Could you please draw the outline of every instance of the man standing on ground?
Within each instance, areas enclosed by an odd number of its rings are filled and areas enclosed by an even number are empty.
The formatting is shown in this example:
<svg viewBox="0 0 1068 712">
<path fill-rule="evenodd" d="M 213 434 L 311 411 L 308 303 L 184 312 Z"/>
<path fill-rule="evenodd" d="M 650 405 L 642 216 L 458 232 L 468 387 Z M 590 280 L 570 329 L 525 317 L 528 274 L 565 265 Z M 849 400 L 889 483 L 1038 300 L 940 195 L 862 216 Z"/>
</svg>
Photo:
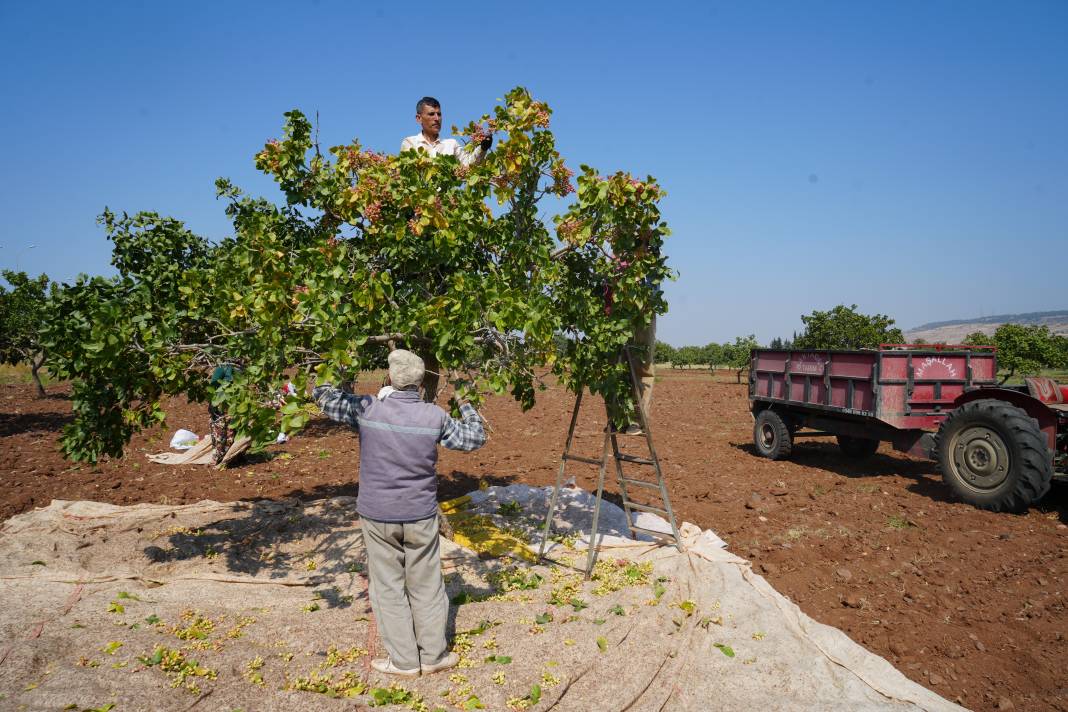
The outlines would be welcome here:
<svg viewBox="0 0 1068 712">
<path fill-rule="evenodd" d="M 437 486 L 437 443 L 454 450 L 473 451 L 484 445 L 486 438 L 481 418 L 472 404 L 460 404 L 461 420 L 452 419 L 441 407 L 423 401 L 418 391 L 426 370 L 420 356 L 400 348 L 389 353 L 389 381 L 394 390 L 380 400 L 372 396 L 355 396 L 326 384 L 313 389 L 313 398 L 328 418 L 358 427 L 360 439 L 359 489 L 357 502 L 367 554 L 371 605 L 388 658 L 371 660 L 372 667 L 383 673 L 412 677 L 454 667 L 459 661 L 459 655 L 447 651 L 446 632 L 448 605 L 439 556 Z"/>
<path fill-rule="evenodd" d="M 442 120 L 441 104 L 434 97 L 423 97 L 417 103 L 416 120 L 421 127 L 421 133 L 402 139 L 400 151 L 424 149 L 430 156 L 449 155 L 456 156 L 464 166 L 482 161 L 492 144 L 492 133 L 471 151 L 461 145 L 454 139 L 440 139 Z"/>
</svg>

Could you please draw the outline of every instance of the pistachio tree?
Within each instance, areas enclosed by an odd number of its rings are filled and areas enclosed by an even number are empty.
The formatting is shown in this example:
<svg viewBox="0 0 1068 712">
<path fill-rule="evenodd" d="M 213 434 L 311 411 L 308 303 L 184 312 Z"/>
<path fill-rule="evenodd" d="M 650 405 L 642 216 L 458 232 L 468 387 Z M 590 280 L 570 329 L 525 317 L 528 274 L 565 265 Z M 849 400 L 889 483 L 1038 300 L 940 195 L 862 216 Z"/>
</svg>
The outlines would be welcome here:
<svg viewBox="0 0 1068 712">
<path fill-rule="evenodd" d="M 114 247 L 115 278 L 83 277 L 60 293 L 46 328 L 53 372 L 74 381 L 74 419 L 62 441 L 68 457 L 85 460 L 119 455 L 136 430 L 163 421 L 165 397 L 180 394 L 227 410 L 238 433 L 266 443 L 280 427 L 290 434 L 306 424 L 307 381 L 346 383 L 380 362 L 387 349 L 404 346 L 422 354 L 431 372 L 456 384 L 459 395 L 479 402 L 487 392 L 507 393 L 529 409 L 549 372 L 573 391 L 585 386 L 621 409 L 628 406 L 629 384 L 620 354 L 637 329 L 668 308 L 658 285 L 671 275 L 661 248 L 668 231 L 657 206 L 664 193 L 652 177 L 640 180 L 625 172 L 605 174 L 583 165 L 576 178 L 556 149 L 549 106 L 517 87 L 489 113 L 452 132 L 467 139 L 467 152 L 492 133 L 496 147 L 480 161 L 408 151 L 392 156 L 365 149 L 358 140 L 324 150 L 317 142 L 317 128 L 299 111 L 286 112 L 283 133 L 255 154 L 255 165 L 275 180 L 285 198 L 281 204 L 248 195 L 224 178 L 216 185 L 234 227 L 233 236 L 215 244 L 190 232 L 181 222 L 150 213 L 119 216 L 107 210 L 100 219 Z M 210 371 L 222 364 L 235 365 L 233 381 L 212 385 Z M 298 389 L 278 407 L 278 389 L 290 379 Z M 549 221 L 542 217 L 550 204 L 563 210 Z"/>
<path fill-rule="evenodd" d="M 43 398 L 46 394 L 40 375 L 40 370 L 45 362 L 45 352 L 41 339 L 41 325 L 44 320 L 50 288 L 53 292 L 57 286 L 44 274 L 32 278 L 22 271 L 4 270 L 0 273 L 11 289 L 0 286 L 0 363 L 14 364 L 23 363 L 29 365 L 38 398 Z"/>
</svg>

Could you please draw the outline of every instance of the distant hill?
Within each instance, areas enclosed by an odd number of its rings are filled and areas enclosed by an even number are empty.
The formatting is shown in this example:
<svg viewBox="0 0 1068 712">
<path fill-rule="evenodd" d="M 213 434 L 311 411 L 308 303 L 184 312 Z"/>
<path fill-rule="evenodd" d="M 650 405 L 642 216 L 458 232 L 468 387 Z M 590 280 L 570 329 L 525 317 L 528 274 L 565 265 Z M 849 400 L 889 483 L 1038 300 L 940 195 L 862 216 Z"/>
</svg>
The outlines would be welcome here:
<svg viewBox="0 0 1068 712">
<path fill-rule="evenodd" d="M 923 339 L 928 342 L 960 343 L 968 334 L 978 331 L 992 335 L 1001 324 L 1012 323 L 1027 325 L 1045 325 L 1054 333 L 1068 335 L 1068 309 L 1059 311 L 1035 312 L 1019 314 L 1007 314 L 927 323 L 904 332 L 907 340 Z"/>
</svg>

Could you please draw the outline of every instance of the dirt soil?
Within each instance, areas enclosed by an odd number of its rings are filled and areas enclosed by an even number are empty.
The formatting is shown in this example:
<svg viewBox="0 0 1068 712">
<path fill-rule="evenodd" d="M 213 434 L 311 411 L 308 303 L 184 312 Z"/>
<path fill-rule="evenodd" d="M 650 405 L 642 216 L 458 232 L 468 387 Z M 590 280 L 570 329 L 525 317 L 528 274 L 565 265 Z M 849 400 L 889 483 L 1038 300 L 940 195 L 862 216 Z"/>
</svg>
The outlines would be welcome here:
<svg viewBox="0 0 1068 712">
<path fill-rule="evenodd" d="M 801 440 L 789 462 L 773 462 L 754 456 L 745 388 L 724 372 L 713 379 L 706 371 L 662 371 L 652 408 L 655 441 L 678 517 L 714 530 L 776 587 L 816 620 L 840 628 L 859 643 L 892 662 L 910 678 L 948 698 L 975 710 L 1068 710 L 1068 680 L 1063 663 L 1068 647 L 1068 488 L 1055 485 L 1047 499 L 1024 515 L 992 514 L 952 500 L 933 463 L 909 458 L 884 447 L 868 461 L 851 461 L 826 439 Z M 177 401 L 170 404 L 168 429 L 143 433 L 133 440 L 125 457 L 91 466 L 65 462 L 57 447 L 62 426 L 70 421 L 69 387 L 51 386 L 48 399 L 34 400 L 32 385 L 0 385 L 0 519 L 49 503 L 52 499 L 105 501 L 117 504 L 298 497 L 304 500 L 357 493 L 358 440 L 349 429 L 317 420 L 296 437 L 225 471 L 203 466 L 172 467 L 150 463 L 144 454 L 166 450 L 171 432 L 181 426 L 203 434 L 207 425 L 206 407 Z M 483 411 L 493 431 L 486 448 L 471 454 L 442 451 L 442 500 L 470 491 L 481 483 L 547 485 L 554 481 L 574 399 L 561 387 L 541 393 L 536 408 L 525 414 L 508 398 L 492 398 Z M 577 453 L 599 455 L 603 412 L 591 399 L 577 430 Z M 579 487 L 594 488 L 596 468 L 574 465 Z M 360 391 L 375 390 L 378 382 L 367 381 Z M 637 439 L 628 439 L 628 448 L 637 453 Z"/>
</svg>

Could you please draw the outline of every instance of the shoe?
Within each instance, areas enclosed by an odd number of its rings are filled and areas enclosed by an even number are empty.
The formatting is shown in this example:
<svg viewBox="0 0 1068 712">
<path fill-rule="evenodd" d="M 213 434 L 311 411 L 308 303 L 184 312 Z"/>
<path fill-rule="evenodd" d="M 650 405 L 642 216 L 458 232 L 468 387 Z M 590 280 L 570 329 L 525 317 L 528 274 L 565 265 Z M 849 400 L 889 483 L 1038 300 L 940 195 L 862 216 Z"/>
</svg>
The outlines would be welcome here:
<svg viewBox="0 0 1068 712">
<path fill-rule="evenodd" d="M 456 667 L 460 660 L 460 656 L 454 652 L 449 652 L 442 660 L 437 663 L 429 665 L 422 665 L 420 669 L 423 675 L 426 675 Z"/>
<path fill-rule="evenodd" d="M 640 425 L 636 423 L 630 423 L 623 432 L 627 435 L 643 435 L 644 431 Z"/>
<path fill-rule="evenodd" d="M 389 658 L 380 658 L 371 660 L 371 667 L 380 672 L 387 674 L 408 677 L 418 677 L 420 674 L 420 669 L 418 668 L 408 670 L 397 668 Z"/>
</svg>

